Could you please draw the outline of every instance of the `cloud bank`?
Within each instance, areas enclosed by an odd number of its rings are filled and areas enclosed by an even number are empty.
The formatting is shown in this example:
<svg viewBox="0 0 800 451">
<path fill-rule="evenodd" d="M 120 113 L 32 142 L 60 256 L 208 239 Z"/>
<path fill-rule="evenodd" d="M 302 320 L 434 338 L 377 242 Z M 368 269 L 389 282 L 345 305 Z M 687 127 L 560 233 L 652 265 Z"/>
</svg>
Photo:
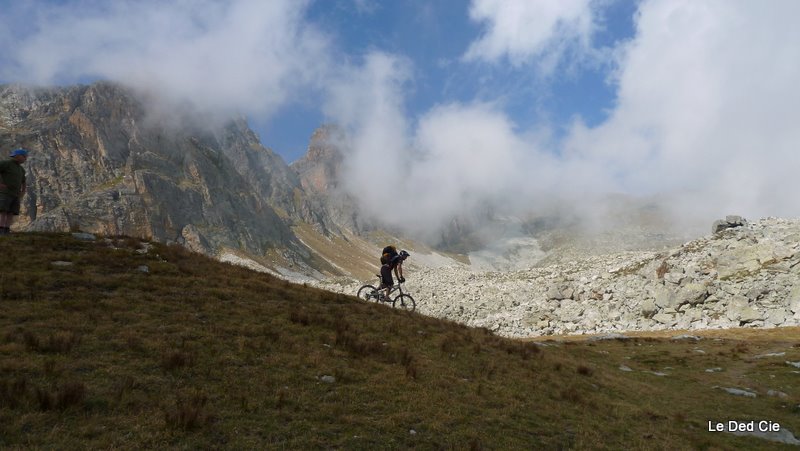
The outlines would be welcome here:
<svg viewBox="0 0 800 451">
<path fill-rule="evenodd" d="M 6 30 L 0 55 L 0 79 L 23 81 L 32 84 L 53 84 L 97 77 L 119 81 L 138 88 L 149 90 L 178 103 L 190 103 L 207 110 L 228 114 L 234 113 L 272 115 L 282 106 L 318 86 L 328 67 L 329 39 L 324 33 L 305 21 L 304 14 L 309 2 L 305 0 L 242 0 L 112 1 L 86 0 L 66 2 L 5 2 L 0 20 L 0 27 Z"/>
<path fill-rule="evenodd" d="M 485 25 L 486 30 L 481 37 L 472 43 L 464 56 L 465 60 L 481 60 L 496 63 L 506 57 L 512 64 L 519 65 L 535 59 L 541 62 L 546 72 L 552 72 L 564 53 L 570 48 L 575 48 L 579 52 L 585 52 L 590 48 L 592 35 L 596 28 L 594 15 L 591 6 L 592 0 L 563 0 L 556 2 L 535 2 L 524 0 L 474 0 L 469 9 L 470 18 L 474 21 Z"/>
<path fill-rule="evenodd" d="M 768 8 L 745 1 L 654 0 L 641 2 L 635 20 L 635 35 L 617 49 L 612 83 L 618 95 L 607 120 L 591 128 L 578 116 L 561 141 L 543 140 L 532 130 L 520 130 L 497 104 L 440 104 L 418 118 L 407 132 L 410 140 L 401 144 L 377 145 L 382 140 L 372 135 L 370 147 L 357 150 L 357 168 L 375 167 L 384 155 L 393 167 L 406 167 L 402 184 L 370 185 L 369 207 L 378 212 L 390 199 L 406 199 L 417 222 L 439 227 L 452 215 L 492 201 L 519 211 L 544 205 L 546 200 L 569 205 L 590 215 L 606 210 L 601 203 L 615 193 L 658 201 L 676 223 L 701 224 L 705 229 L 715 219 L 730 213 L 751 217 L 800 215 L 800 204 L 795 200 L 794 173 L 800 165 L 800 108 L 800 30 L 793 23 L 800 12 L 800 4 L 791 1 L 775 2 Z M 565 28 L 558 21 L 585 25 L 573 27 L 582 42 L 591 39 L 590 3 L 564 3 L 563 10 L 538 17 L 515 2 L 475 2 L 471 11 L 474 19 L 490 23 L 488 32 L 471 45 L 465 56 L 503 65 L 501 55 L 522 62 L 534 63 L 551 51 L 557 52 Z M 403 112 L 402 95 L 398 94 L 384 109 Z M 531 38 L 530 29 L 543 22 L 542 36 Z M 384 78 L 385 85 L 401 90 L 391 78 Z M 526 23 L 502 27 L 511 18 Z"/>
<path fill-rule="evenodd" d="M 667 196 L 674 211 L 686 215 L 719 216 L 727 212 L 753 216 L 778 215 L 795 216 L 800 214 L 800 205 L 792 197 L 792 173 L 800 161 L 800 130 L 792 124 L 799 120 L 800 32 L 793 22 L 800 12 L 800 3 L 789 1 L 771 2 L 768 8 L 745 1 L 714 1 L 706 2 L 658 0 L 642 2 L 636 18 L 636 37 L 623 47 L 617 66 L 617 104 L 606 122 L 590 129 L 577 121 L 564 145 L 564 161 L 574 168 L 598 168 L 590 184 L 602 187 L 612 186 L 625 192 Z"/>
</svg>

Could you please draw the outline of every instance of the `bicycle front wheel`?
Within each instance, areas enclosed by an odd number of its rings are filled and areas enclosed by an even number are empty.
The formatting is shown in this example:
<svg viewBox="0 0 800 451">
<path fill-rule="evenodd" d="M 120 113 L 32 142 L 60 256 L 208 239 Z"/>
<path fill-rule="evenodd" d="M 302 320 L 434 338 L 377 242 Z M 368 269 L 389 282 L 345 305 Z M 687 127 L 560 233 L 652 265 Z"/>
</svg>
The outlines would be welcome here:
<svg viewBox="0 0 800 451">
<path fill-rule="evenodd" d="M 393 307 L 402 309 L 410 311 L 415 311 L 415 301 L 410 295 L 406 294 L 402 294 L 393 299 Z"/>
<path fill-rule="evenodd" d="M 370 301 L 379 302 L 379 293 L 375 287 L 367 284 L 360 287 L 357 293 L 357 297 L 361 299 L 369 302 Z"/>
</svg>

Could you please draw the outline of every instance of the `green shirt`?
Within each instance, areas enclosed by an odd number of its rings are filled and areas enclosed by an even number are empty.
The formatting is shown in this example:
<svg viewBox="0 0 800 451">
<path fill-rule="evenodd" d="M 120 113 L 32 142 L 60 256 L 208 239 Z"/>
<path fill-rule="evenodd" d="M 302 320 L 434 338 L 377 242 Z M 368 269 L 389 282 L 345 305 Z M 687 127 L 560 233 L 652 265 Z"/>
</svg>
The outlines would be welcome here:
<svg viewBox="0 0 800 451">
<path fill-rule="evenodd" d="M 10 194 L 15 196 L 20 194 L 21 187 L 26 181 L 25 171 L 19 163 L 12 159 L 7 159 L 0 162 L 0 183 L 1 183 L 7 186 L 4 188 L 0 187 L 0 193 Z"/>
</svg>

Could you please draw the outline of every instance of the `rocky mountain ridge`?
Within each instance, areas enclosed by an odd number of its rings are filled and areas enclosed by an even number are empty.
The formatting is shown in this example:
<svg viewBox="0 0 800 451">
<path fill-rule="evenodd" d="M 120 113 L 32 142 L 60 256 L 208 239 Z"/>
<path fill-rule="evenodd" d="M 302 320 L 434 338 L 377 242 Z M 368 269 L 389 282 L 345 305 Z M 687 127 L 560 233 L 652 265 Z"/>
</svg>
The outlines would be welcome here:
<svg viewBox="0 0 800 451">
<path fill-rule="evenodd" d="M 518 337 L 564 334 L 592 334 L 628 331 L 713 329 L 737 327 L 800 326 L 800 219 L 766 218 L 752 223 L 744 221 L 666 251 L 637 251 L 591 256 L 558 264 L 506 272 L 476 272 L 463 265 L 409 271 L 407 289 L 417 298 L 417 310 L 424 314 L 452 320 L 472 326 L 485 327 L 503 336 Z M 323 283 L 324 288 L 353 294 L 360 282 L 340 280 L 336 283 Z"/>
<path fill-rule="evenodd" d="M 426 265 L 436 267 L 469 258 L 474 266 L 512 269 L 532 265 L 542 257 L 552 262 L 571 258 L 568 249 L 574 243 L 576 220 L 558 220 L 559 215 L 538 211 L 526 218 L 505 217 L 488 205 L 481 211 L 468 211 L 453 219 L 434 244 L 401 238 L 402 233 L 361 213 L 353 193 L 347 193 L 341 181 L 348 139 L 336 126 L 322 126 L 313 133 L 306 155 L 290 165 L 263 144 L 242 118 L 209 118 L 193 110 L 160 108 L 157 100 L 114 83 L 100 82 L 89 85 L 55 88 L 39 88 L 14 85 L 0 86 L 0 148 L 29 147 L 32 152 L 27 164 L 29 188 L 16 229 L 38 231 L 82 231 L 108 235 L 128 235 L 161 242 L 181 244 L 194 251 L 298 279 L 350 276 L 362 277 L 374 273 L 377 251 L 387 244 L 414 241 L 414 253 L 432 255 Z M 634 217 L 637 228 L 648 221 L 647 217 Z M 557 252 L 541 252 L 542 242 Z M 575 255 L 584 251 L 580 246 L 573 248 Z M 430 244 L 442 251 L 434 253 Z"/>
<path fill-rule="evenodd" d="M 342 272 L 302 241 L 295 228 L 302 227 L 324 237 L 343 237 L 359 240 L 352 232 L 364 223 L 353 210 L 346 208 L 347 198 L 337 196 L 338 203 L 329 203 L 325 197 L 334 189 L 313 184 L 320 167 L 326 169 L 333 154 L 324 132 L 315 135 L 301 171 L 291 168 L 275 152 L 263 146 L 242 117 L 215 122 L 191 112 L 155 112 L 146 95 L 112 83 L 100 82 L 89 85 L 55 88 L 36 88 L 14 85 L 0 86 L 0 149 L 23 146 L 32 150 L 27 166 L 29 187 L 16 228 L 34 231 L 82 231 L 108 235 L 127 235 L 169 243 L 174 242 L 210 256 L 248 259 L 278 272 L 288 267 L 293 273 L 322 277 Z"/>
</svg>

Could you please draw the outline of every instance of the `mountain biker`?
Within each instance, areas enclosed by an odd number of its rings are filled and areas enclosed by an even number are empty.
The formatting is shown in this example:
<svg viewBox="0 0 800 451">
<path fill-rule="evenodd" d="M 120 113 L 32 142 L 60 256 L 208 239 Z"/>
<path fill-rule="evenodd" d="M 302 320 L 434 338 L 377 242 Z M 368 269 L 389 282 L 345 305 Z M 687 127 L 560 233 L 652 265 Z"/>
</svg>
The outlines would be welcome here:
<svg viewBox="0 0 800 451">
<path fill-rule="evenodd" d="M 378 290 L 385 289 L 385 293 L 383 296 L 383 300 L 388 300 L 390 291 L 394 284 L 392 276 L 392 271 L 394 271 L 399 283 L 404 283 L 405 281 L 402 268 L 403 263 L 410 255 L 407 251 L 401 250 L 400 252 L 388 258 L 384 258 L 387 253 L 385 252 L 381 260 L 382 264 L 380 272 L 381 276 L 381 283 Z"/>
</svg>

